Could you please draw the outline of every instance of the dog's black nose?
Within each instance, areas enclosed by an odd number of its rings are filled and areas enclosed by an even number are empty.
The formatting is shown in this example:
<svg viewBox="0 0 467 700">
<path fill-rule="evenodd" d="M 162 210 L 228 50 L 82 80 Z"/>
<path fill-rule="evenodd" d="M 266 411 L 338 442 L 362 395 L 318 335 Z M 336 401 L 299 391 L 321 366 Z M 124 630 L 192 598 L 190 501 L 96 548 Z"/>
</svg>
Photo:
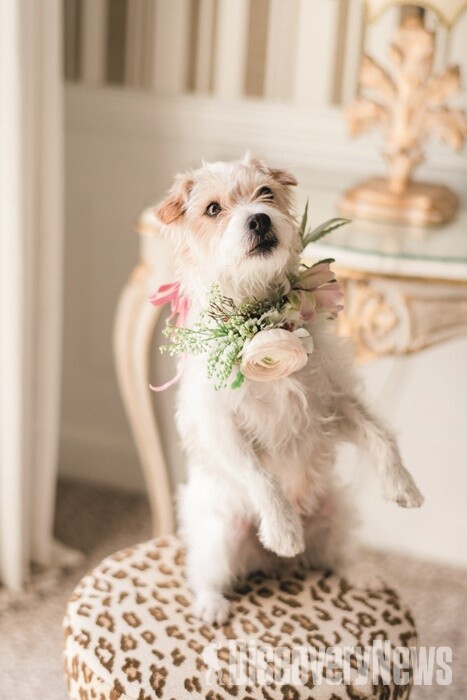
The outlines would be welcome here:
<svg viewBox="0 0 467 700">
<path fill-rule="evenodd" d="M 271 227 L 271 219 L 267 214 L 263 213 L 259 213 L 253 215 L 249 217 L 247 221 L 248 227 L 251 231 L 254 231 L 257 235 L 261 237 L 268 233 Z"/>
</svg>

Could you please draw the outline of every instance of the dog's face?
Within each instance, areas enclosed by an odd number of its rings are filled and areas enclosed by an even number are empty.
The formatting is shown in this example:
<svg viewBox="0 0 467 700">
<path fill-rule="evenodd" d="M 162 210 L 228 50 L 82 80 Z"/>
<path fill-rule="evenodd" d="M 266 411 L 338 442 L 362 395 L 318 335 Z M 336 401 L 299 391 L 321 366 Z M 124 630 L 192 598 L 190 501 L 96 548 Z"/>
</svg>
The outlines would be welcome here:
<svg viewBox="0 0 467 700">
<path fill-rule="evenodd" d="M 177 256 L 180 274 L 207 286 L 216 282 L 223 292 L 235 296 L 259 295 L 286 271 L 295 260 L 298 243 L 295 223 L 292 216 L 290 186 L 297 184 L 295 178 L 287 171 L 271 168 L 261 160 L 248 158 L 242 161 L 206 164 L 200 169 L 177 177 L 173 187 L 166 199 L 157 207 L 156 214 L 161 222 L 176 229 L 178 236 Z"/>
</svg>

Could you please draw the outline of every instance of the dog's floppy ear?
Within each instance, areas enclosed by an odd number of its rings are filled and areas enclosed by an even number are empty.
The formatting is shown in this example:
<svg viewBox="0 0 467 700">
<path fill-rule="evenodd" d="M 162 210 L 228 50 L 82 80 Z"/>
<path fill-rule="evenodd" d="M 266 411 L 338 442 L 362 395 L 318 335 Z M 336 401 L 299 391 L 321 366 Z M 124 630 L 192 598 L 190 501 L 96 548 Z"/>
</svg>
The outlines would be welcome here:
<svg viewBox="0 0 467 700">
<path fill-rule="evenodd" d="M 167 225 L 172 223 L 177 219 L 182 216 L 185 210 L 189 194 L 193 184 L 193 178 L 188 174 L 182 174 L 177 176 L 174 183 L 167 196 L 154 210 L 155 215 L 163 224 Z"/>
<path fill-rule="evenodd" d="M 285 169 L 280 169 L 270 168 L 270 173 L 273 178 L 278 182 L 283 185 L 290 186 L 295 186 L 298 184 L 297 180 L 294 175 Z"/>
<path fill-rule="evenodd" d="M 271 177 L 281 184 L 288 186 L 295 186 L 298 184 L 294 175 L 285 169 L 270 167 L 263 159 L 253 156 L 250 151 L 247 151 L 242 159 L 242 163 L 246 165 L 251 165 L 257 168 L 261 172 Z"/>
</svg>

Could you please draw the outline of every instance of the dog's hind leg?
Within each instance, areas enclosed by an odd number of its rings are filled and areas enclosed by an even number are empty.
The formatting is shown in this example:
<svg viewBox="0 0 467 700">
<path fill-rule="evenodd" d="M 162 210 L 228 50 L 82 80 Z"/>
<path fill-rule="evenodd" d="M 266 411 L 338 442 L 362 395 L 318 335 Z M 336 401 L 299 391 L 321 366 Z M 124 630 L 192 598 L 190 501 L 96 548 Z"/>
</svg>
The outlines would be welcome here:
<svg viewBox="0 0 467 700">
<path fill-rule="evenodd" d="M 366 590 L 378 591 L 385 587 L 373 565 L 367 562 L 354 536 L 354 531 L 358 524 L 357 516 L 346 487 L 336 485 L 323 499 L 321 507 L 317 513 L 306 519 L 304 526 L 306 546 L 305 553 L 305 564 L 312 569 L 320 569 L 331 572 L 343 578 L 353 587 Z"/>
<path fill-rule="evenodd" d="M 357 523 L 356 515 L 346 491 L 346 487 L 334 485 L 322 499 L 319 509 L 311 516 L 304 518 L 305 548 L 305 563 L 311 568 L 323 569 L 338 572 L 347 567 L 347 563 L 354 559 L 353 531 Z"/>
</svg>

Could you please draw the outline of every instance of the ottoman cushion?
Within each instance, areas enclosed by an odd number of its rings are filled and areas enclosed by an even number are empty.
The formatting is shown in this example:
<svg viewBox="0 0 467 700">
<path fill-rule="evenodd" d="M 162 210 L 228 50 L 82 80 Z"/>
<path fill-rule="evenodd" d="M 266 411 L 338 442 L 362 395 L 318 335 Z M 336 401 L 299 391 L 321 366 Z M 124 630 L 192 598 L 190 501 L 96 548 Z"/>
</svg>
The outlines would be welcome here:
<svg viewBox="0 0 467 700">
<path fill-rule="evenodd" d="M 260 698 L 264 700 L 306 698 L 314 700 L 345 698 L 408 698 L 411 685 L 385 685 L 380 677 L 377 685 L 358 683 L 356 664 L 352 662 L 350 685 L 319 683 L 310 674 L 303 685 L 274 682 L 264 686 L 247 680 L 242 686 L 233 682 L 228 672 L 229 651 L 233 644 L 268 645 L 275 647 L 303 647 L 315 649 L 339 646 L 364 648 L 377 640 L 389 640 L 392 646 L 415 646 L 416 638 L 413 619 L 392 589 L 371 593 L 351 588 L 343 579 L 321 572 L 297 571 L 278 579 L 253 574 L 232 596 L 232 616 L 226 625 L 217 629 L 193 617 L 191 610 L 192 595 L 184 579 L 184 551 L 179 539 L 171 536 L 156 539 L 121 551 L 107 558 L 79 583 L 68 605 L 65 620 L 65 670 L 70 697 L 74 700 L 133 700 L 199 698 L 218 700 L 225 698 Z"/>
</svg>

